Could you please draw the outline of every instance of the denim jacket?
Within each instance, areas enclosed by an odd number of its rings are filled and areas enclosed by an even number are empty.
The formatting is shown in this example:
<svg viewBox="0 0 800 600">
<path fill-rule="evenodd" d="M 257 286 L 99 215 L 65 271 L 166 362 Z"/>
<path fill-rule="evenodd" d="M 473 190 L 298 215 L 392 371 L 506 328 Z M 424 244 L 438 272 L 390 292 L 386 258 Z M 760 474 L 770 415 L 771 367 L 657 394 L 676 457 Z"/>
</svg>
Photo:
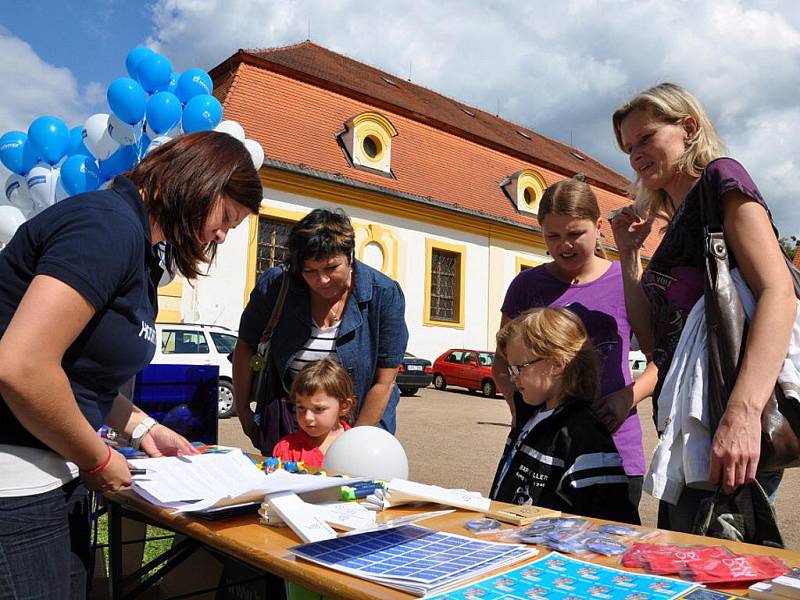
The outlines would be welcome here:
<svg viewBox="0 0 800 600">
<path fill-rule="evenodd" d="M 401 364 L 407 346 L 408 332 L 404 318 L 405 306 L 404 296 L 398 283 L 358 260 L 353 261 L 353 283 L 337 335 L 335 350 L 339 361 L 350 374 L 356 393 L 356 417 L 360 411 L 367 393 L 373 385 L 377 368 L 394 368 Z M 282 386 L 270 386 L 268 393 L 288 396 L 290 365 L 311 334 L 312 322 L 310 292 L 306 284 L 292 279 L 280 318 L 273 332 L 270 348 L 269 366 Z M 284 272 L 279 266 L 264 272 L 258 279 L 240 321 L 238 337 L 255 349 L 272 311 Z M 396 427 L 396 410 L 400 394 L 395 384 L 379 426 L 394 434 Z"/>
</svg>

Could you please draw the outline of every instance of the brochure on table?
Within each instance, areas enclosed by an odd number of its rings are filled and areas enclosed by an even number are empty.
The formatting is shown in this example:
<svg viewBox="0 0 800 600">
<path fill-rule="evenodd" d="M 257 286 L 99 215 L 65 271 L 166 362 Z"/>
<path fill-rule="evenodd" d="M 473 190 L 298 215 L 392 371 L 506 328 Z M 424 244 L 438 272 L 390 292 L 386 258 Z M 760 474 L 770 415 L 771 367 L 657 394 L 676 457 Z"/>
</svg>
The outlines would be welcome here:
<svg viewBox="0 0 800 600">
<path fill-rule="evenodd" d="M 506 572 L 463 587 L 430 597 L 430 600 L 495 600 L 511 598 L 538 600 L 576 598 L 606 600 L 666 600 L 675 599 L 695 588 L 697 584 L 651 575 L 635 573 L 595 564 L 553 552 L 539 559 Z"/>
<path fill-rule="evenodd" d="M 204 454 L 189 456 L 129 460 L 132 467 L 146 470 L 146 474 L 134 476 L 132 490 L 155 505 L 174 509 L 178 512 L 208 510 L 250 502 L 261 502 L 266 495 L 279 492 L 306 493 L 364 480 L 364 478 L 330 477 L 319 475 L 292 474 L 280 469 L 267 474 L 257 468 L 247 456 L 240 452 L 231 452 L 222 454 Z"/>
<path fill-rule="evenodd" d="M 299 546 L 290 549 L 296 556 L 329 568 L 413 594 L 423 596 L 527 559 L 537 555 L 538 550 L 524 546 L 490 542 L 413 525 L 403 525 L 398 527 L 356 534 Z"/>
</svg>

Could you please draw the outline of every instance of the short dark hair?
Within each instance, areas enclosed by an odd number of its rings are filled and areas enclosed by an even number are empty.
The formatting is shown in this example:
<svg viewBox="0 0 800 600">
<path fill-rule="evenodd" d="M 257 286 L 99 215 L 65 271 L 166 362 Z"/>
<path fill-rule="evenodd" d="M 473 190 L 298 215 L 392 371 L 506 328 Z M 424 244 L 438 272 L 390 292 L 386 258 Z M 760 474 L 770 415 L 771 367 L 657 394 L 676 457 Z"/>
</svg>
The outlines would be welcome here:
<svg viewBox="0 0 800 600">
<path fill-rule="evenodd" d="M 201 274 L 198 266 L 210 263 L 216 255 L 216 242 L 203 242 L 201 237 L 208 215 L 222 195 L 246 207 L 253 213 L 258 213 L 263 194 L 261 181 L 250 155 L 243 143 L 227 133 L 205 131 L 184 135 L 153 150 L 126 175 L 139 189 L 153 219 L 158 223 L 168 244 L 166 268 L 187 278 L 194 278 Z"/>
<path fill-rule="evenodd" d="M 295 278 L 300 278 L 304 262 L 309 259 L 318 260 L 344 253 L 350 261 L 353 257 L 355 244 L 355 234 L 349 218 L 345 212 L 340 209 L 331 210 L 325 209 L 315 209 L 294 225 L 290 231 L 287 243 L 288 251 L 286 261 L 288 267 Z"/>
</svg>

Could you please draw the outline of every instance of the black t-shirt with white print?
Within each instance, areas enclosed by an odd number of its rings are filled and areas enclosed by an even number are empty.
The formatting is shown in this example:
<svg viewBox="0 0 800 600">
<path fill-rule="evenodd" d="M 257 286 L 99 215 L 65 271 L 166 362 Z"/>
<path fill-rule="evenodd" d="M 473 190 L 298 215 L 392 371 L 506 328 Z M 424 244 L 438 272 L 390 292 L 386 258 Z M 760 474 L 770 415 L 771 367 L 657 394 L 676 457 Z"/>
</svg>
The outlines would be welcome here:
<svg viewBox="0 0 800 600">
<path fill-rule="evenodd" d="M 94 428 L 99 428 L 110 409 L 120 387 L 148 364 L 154 355 L 156 342 L 154 322 L 157 311 L 157 283 L 161 273 L 152 245 L 147 210 L 134 184 L 124 177 L 117 177 L 111 189 L 83 194 L 66 199 L 24 223 L 0 255 L 0 337 L 4 334 L 20 301 L 36 275 L 46 275 L 60 280 L 81 294 L 94 308 L 95 314 L 64 355 L 62 363 L 80 410 Z M 0 395 L 0 444 L 46 447 L 22 426 Z M 49 341 L 45 338 L 39 341 L 44 346 Z"/>
</svg>

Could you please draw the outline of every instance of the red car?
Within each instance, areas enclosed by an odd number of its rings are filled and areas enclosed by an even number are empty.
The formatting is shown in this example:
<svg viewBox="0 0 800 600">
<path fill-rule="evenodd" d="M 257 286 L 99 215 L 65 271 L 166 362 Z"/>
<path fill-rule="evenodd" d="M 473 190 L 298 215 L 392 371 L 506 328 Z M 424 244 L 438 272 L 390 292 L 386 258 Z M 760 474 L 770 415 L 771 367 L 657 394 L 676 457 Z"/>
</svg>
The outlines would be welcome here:
<svg viewBox="0 0 800 600">
<path fill-rule="evenodd" d="M 494 361 L 494 353 L 487 351 L 479 351 L 464 349 L 450 349 L 437 358 L 433 365 L 433 384 L 436 389 L 443 390 L 449 385 L 465 387 L 470 391 L 480 390 L 485 397 L 493 398 L 496 394 L 496 385 L 492 376 L 492 365 Z"/>
</svg>

